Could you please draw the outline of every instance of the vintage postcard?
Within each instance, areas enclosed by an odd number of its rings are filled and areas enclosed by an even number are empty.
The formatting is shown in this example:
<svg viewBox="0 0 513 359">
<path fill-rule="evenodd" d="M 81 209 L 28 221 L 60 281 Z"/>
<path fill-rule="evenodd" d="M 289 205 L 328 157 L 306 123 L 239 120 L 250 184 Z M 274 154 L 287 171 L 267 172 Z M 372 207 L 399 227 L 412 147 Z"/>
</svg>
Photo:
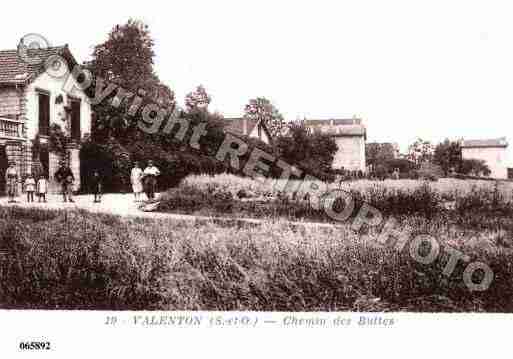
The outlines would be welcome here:
<svg viewBox="0 0 513 359">
<path fill-rule="evenodd" d="M 429 357 L 440 351 L 460 356 L 504 354 L 513 312 L 513 157 L 510 144 L 512 138 L 513 42 L 512 5 L 499 1 L 192 1 L 7 2 L 1 6 L 0 71 L 0 301 L 0 357 L 18 357 L 30 352 L 49 357 L 92 357 L 145 355 L 246 357 L 383 355 Z"/>
</svg>

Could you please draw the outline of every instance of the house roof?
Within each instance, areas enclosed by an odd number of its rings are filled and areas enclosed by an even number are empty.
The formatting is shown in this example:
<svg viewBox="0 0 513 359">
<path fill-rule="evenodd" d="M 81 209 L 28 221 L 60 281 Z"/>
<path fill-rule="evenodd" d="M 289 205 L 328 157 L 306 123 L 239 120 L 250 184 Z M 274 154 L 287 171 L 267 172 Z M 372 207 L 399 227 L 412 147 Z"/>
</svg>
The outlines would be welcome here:
<svg viewBox="0 0 513 359">
<path fill-rule="evenodd" d="M 305 119 L 304 121 L 305 125 L 357 125 L 361 125 L 362 123 L 361 119 L 357 118 L 353 118 L 351 119 Z"/>
<path fill-rule="evenodd" d="M 250 134 L 256 126 L 260 126 L 261 130 L 265 133 L 269 141 L 273 142 L 273 137 L 268 129 L 265 124 L 258 120 L 247 118 L 241 117 L 236 118 L 227 118 L 223 119 L 224 127 L 225 131 L 239 136 L 244 135 L 249 136 Z M 260 131 L 258 135 L 261 141 Z"/>
<path fill-rule="evenodd" d="M 461 147 L 464 148 L 486 148 L 503 147 L 507 147 L 508 145 L 507 141 L 505 137 L 500 137 L 502 138 L 492 139 L 485 139 L 467 140 L 463 140 L 461 143 Z"/>
<path fill-rule="evenodd" d="M 249 119 L 242 117 L 237 117 L 235 118 L 224 118 L 223 122 L 225 131 L 230 132 L 237 135 L 248 135 L 253 129 L 257 125 L 258 121 L 257 120 Z M 246 132 L 244 132 L 244 127 L 246 124 Z"/>
<path fill-rule="evenodd" d="M 361 136 L 366 137 L 366 128 L 362 123 L 361 119 L 308 119 L 304 121 L 305 126 L 309 128 L 315 132 L 325 133 L 334 136 Z"/>
<path fill-rule="evenodd" d="M 77 63 L 76 61 L 70 52 L 67 45 L 57 47 L 51 47 L 43 49 L 36 49 L 28 50 L 32 56 L 39 56 L 42 61 L 38 64 L 31 64 L 23 60 L 19 55 L 17 50 L 0 50 L 0 84 L 6 85 L 14 85 L 19 84 L 23 85 L 28 83 L 34 79 L 44 70 L 46 61 L 52 56 L 59 55 L 66 59 L 69 65 L 73 65 Z"/>
</svg>

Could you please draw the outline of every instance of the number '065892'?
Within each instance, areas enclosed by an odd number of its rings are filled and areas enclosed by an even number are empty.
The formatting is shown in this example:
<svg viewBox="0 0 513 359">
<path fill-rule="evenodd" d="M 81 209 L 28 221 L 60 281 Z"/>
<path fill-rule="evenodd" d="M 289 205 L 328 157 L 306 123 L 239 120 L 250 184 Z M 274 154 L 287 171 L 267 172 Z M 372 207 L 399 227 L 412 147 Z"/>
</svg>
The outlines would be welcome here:
<svg viewBox="0 0 513 359">
<path fill-rule="evenodd" d="M 19 345 L 19 349 L 22 350 L 49 350 L 51 349 L 50 344 L 50 342 L 20 342 Z"/>
</svg>

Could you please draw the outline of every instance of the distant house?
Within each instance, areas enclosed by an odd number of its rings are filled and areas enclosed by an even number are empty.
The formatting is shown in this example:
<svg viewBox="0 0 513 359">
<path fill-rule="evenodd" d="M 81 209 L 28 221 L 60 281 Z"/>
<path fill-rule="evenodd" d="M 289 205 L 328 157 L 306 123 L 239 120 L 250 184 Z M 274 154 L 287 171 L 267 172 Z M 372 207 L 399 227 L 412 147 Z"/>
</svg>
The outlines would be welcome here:
<svg viewBox="0 0 513 359">
<path fill-rule="evenodd" d="M 501 179 L 508 179 L 507 160 L 507 148 L 508 144 L 505 137 L 502 137 L 497 139 L 465 140 L 461 141 L 462 155 L 462 159 L 473 159 L 484 160 L 491 171 L 490 177 Z"/>
<path fill-rule="evenodd" d="M 76 88 L 71 95 L 63 91 L 65 81 L 69 81 L 68 75 L 59 78 L 50 76 L 45 70 L 45 62 L 55 66 L 63 66 L 70 71 L 77 63 L 67 46 L 55 47 L 38 50 L 35 54 L 42 60 L 40 64 L 34 65 L 23 61 L 18 55 L 17 50 L 6 50 L 0 51 L 0 178 L 4 178 L 4 171 L 10 161 L 15 161 L 19 174 L 24 175 L 32 171 L 34 163 L 39 163 L 47 176 L 52 180 L 54 173 L 57 169 L 60 158 L 58 154 L 50 152 L 48 148 L 49 130 L 51 124 L 58 124 L 73 140 L 68 149 L 67 157 L 70 161 L 70 166 L 76 178 L 76 187 L 80 187 L 80 172 L 79 145 L 82 135 L 91 131 L 91 107 L 87 99 L 86 94 Z M 57 184 L 50 182 L 51 188 L 55 189 Z M 36 138 L 39 138 L 38 146 L 34 146 Z"/>
<path fill-rule="evenodd" d="M 251 119 L 244 117 L 238 118 L 224 118 L 224 128 L 226 132 L 232 133 L 236 135 L 242 135 L 247 136 L 252 138 L 256 138 L 267 144 L 271 144 L 272 140 L 272 137 L 270 133 L 265 124 L 260 121 Z"/>
<path fill-rule="evenodd" d="M 304 121 L 305 126 L 312 132 L 317 132 L 327 134 L 333 137 L 338 147 L 338 151 L 335 155 L 333 163 L 333 167 L 338 169 L 342 168 L 353 171 L 366 171 L 365 149 L 366 133 L 366 129 L 361 119 L 308 119 Z"/>
</svg>

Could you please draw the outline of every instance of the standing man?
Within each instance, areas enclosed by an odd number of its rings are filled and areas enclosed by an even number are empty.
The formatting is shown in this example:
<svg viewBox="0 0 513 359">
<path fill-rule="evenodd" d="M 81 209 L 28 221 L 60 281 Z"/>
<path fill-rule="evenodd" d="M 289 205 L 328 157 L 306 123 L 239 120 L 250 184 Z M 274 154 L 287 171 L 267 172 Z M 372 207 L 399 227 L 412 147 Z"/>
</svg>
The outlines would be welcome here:
<svg viewBox="0 0 513 359">
<path fill-rule="evenodd" d="M 69 200 L 69 202 L 74 202 L 72 195 L 73 188 L 73 183 L 75 179 L 73 174 L 69 166 L 62 160 L 59 168 L 55 174 L 55 178 L 61 185 L 63 197 L 63 201 L 66 202 Z"/>
<path fill-rule="evenodd" d="M 102 183 L 100 175 L 98 171 L 96 171 L 98 170 L 94 171 L 92 180 L 94 199 L 94 203 L 99 203 L 101 202 L 102 192 Z"/>
<path fill-rule="evenodd" d="M 15 162 L 11 161 L 7 170 L 6 169 L 5 178 L 7 193 L 9 198 L 8 202 L 11 203 L 15 202 L 16 195 L 17 197 L 19 176 L 15 166 Z"/>
<path fill-rule="evenodd" d="M 146 192 L 147 196 L 150 200 L 155 198 L 155 193 L 157 185 L 157 178 L 160 174 L 160 173 L 159 169 L 155 166 L 154 165 L 152 160 L 148 160 L 148 165 L 146 168 L 143 173 L 144 178 L 144 182 L 146 186 Z"/>
</svg>

